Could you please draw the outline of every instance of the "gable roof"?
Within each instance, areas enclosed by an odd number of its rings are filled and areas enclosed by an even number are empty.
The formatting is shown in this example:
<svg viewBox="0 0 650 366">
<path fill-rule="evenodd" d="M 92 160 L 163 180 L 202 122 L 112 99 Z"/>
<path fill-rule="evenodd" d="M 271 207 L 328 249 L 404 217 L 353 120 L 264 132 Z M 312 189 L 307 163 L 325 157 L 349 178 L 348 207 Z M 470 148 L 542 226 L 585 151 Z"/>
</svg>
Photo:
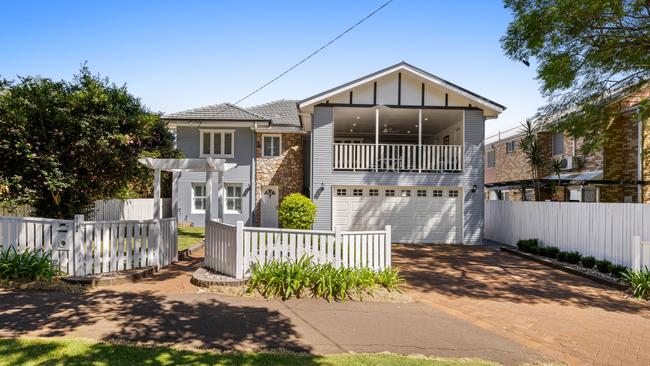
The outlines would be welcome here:
<svg viewBox="0 0 650 366">
<path fill-rule="evenodd" d="M 267 122 L 271 119 L 228 103 L 221 103 L 174 113 L 166 114 L 162 116 L 162 119 L 173 120 L 203 120 L 226 121 L 262 121 Z"/>
<path fill-rule="evenodd" d="M 298 110 L 297 101 L 293 100 L 285 100 L 283 99 L 247 108 L 246 110 L 271 119 L 271 125 L 300 127 L 301 125 Z"/>
<path fill-rule="evenodd" d="M 489 108 L 493 109 L 499 113 L 503 112 L 507 108 L 502 105 L 459 86 L 421 69 L 402 61 L 396 64 L 351 81 L 304 99 L 299 102 L 299 107 L 302 108 L 313 103 L 370 81 L 400 70 L 406 70 L 423 78 L 433 83 L 450 90 Z"/>
</svg>

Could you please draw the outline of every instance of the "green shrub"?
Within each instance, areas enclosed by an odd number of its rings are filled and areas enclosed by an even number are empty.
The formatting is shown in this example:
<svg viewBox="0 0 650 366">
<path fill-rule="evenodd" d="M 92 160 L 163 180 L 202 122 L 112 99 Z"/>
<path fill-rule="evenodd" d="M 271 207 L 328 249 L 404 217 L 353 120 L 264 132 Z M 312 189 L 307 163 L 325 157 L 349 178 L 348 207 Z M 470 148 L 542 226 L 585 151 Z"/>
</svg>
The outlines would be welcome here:
<svg viewBox="0 0 650 366">
<path fill-rule="evenodd" d="M 312 296 L 319 298 L 344 301 L 352 294 L 360 296 L 367 292 L 371 292 L 380 285 L 390 291 L 401 291 L 400 286 L 404 283 L 404 279 L 394 268 L 389 268 L 376 272 L 369 268 L 337 268 L 330 263 L 317 265 L 313 264 L 310 257 L 305 256 L 295 261 L 281 261 L 273 260 L 263 264 L 253 264 L 247 291 L 250 293 L 257 290 L 266 298 L 278 297 L 284 300 L 294 297 L 301 297 L 305 292 L 310 291 Z"/>
<path fill-rule="evenodd" d="M 612 263 L 607 260 L 597 260 L 595 264 L 598 271 L 602 273 L 609 273 L 609 267 L 611 264 Z"/>
<path fill-rule="evenodd" d="M 565 251 L 559 251 L 557 254 L 557 260 L 561 262 L 566 262 L 568 261 L 567 257 L 569 253 Z"/>
<path fill-rule="evenodd" d="M 547 247 L 545 251 L 545 256 L 550 258 L 555 259 L 560 251 L 561 250 L 557 247 Z"/>
<path fill-rule="evenodd" d="M 650 300 L 650 272 L 647 266 L 645 268 L 639 271 L 633 271 L 630 269 L 626 269 L 622 274 L 622 278 L 630 285 L 630 289 L 634 297 L 643 299 Z"/>
<path fill-rule="evenodd" d="M 546 252 L 547 248 L 542 246 L 538 246 L 535 254 L 542 256 L 546 256 Z"/>
<path fill-rule="evenodd" d="M 44 254 L 32 251 L 28 249 L 21 253 L 19 253 L 12 247 L 7 250 L 0 249 L 0 279 L 5 280 L 25 280 L 48 281 L 58 274 L 58 271 L 52 262 L 51 255 L 51 251 Z"/>
<path fill-rule="evenodd" d="M 583 267 L 590 269 L 593 268 L 596 263 L 596 259 L 592 256 L 585 256 L 587 257 L 582 257 L 580 261 Z"/>
<path fill-rule="evenodd" d="M 582 255 L 579 252 L 575 251 L 571 251 L 566 254 L 566 262 L 570 263 L 571 264 L 576 264 L 580 263 Z"/>
<path fill-rule="evenodd" d="M 617 278 L 621 278 L 623 274 L 627 269 L 627 267 L 621 265 L 613 264 L 610 263 L 608 266 L 608 272 Z"/>
<path fill-rule="evenodd" d="M 310 199 L 299 193 L 294 193 L 285 197 L 280 204 L 278 212 L 278 217 L 279 223 L 282 228 L 293 229 L 310 229 L 315 219 L 317 207 Z"/>
<path fill-rule="evenodd" d="M 528 239 L 524 240 L 520 240 L 517 242 L 517 246 L 520 250 L 534 254 L 537 254 L 539 250 L 538 240 L 536 239 Z"/>
</svg>

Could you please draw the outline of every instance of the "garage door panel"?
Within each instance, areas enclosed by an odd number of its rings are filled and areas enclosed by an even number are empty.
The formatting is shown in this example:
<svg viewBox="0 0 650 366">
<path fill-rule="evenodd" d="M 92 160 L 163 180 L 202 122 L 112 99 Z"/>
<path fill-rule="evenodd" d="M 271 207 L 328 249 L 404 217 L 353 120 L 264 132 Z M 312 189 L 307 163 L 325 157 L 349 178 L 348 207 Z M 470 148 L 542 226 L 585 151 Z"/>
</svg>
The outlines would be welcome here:
<svg viewBox="0 0 650 366">
<path fill-rule="evenodd" d="M 393 241 L 403 243 L 451 243 L 460 242 L 460 230 L 462 212 L 460 198 L 449 197 L 447 189 L 436 187 L 427 187 L 403 188 L 410 189 L 412 196 L 401 197 L 401 187 L 384 187 L 378 186 L 370 188 L 379 189 L 379 196 L 368 196 L 368 189 L 363 190 L 364 196 L 334 196 L 334 225 L 343 230 L 381 230 L 387 225 L 391 225 Z M 442 190 L 443 197 L 434 197 L 430 194 L 432 190 Z M 391 189 L 395 191 L 396 196 L 384 196 L 385 189 Z M 427 189 L 427 196 L 417 196 L 417 189 Z M 347 192 L 352 192 L 353 188 L 347 187 Z"/>
</svg>

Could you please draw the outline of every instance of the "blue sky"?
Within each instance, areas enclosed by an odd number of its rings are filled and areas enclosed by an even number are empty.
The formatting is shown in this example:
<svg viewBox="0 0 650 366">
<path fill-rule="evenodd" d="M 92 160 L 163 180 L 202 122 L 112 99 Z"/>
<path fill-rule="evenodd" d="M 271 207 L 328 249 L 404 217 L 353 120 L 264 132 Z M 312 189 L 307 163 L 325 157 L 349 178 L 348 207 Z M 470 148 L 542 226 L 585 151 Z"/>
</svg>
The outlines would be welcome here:
<svg viewBox="0 0 650 366">
<path fill-rule="evenodd" d="M 39 75 L 56 79 L 69 79 L 86 60 L 92 71 L 108 77 L 118 84 L 126 83 L 129 89 L 154 111 L 171 112 L 226 101 L 234 102 L 313 51 L 380 5 L 385 0 L 349 1 L 109 1 L 55 1 L 3 0 L 0 5 L 3 20 L 0 24 L 0 75 L 11 80 L 18 75 Z M 259 93 L 241 104 L 247 106 L 281 98 L 300 99 L 403 60 L 507 106 L 500 119 L 487 121 L 486 135 L 516 126 L 545 102 L 539 93 L 534 69 L 512 61 L 503 55 L 499 41 L 511 17 L 500 1 L 395 0 L 390 5 L 312 59 Z"/>
</svg>

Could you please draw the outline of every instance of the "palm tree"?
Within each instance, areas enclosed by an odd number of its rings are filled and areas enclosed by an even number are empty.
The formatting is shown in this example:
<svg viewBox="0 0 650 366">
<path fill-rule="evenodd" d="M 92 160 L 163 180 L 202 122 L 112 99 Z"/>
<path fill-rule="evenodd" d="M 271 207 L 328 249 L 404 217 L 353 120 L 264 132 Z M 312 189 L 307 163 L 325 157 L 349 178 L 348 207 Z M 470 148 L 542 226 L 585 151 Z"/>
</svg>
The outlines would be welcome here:
<svg viewBox="0 0 650 366">
<path fill-rule="evenodd" d="M 558 179 L 557 186 L 553 189 L 556 190 L 560 183 L 561 179 L 562 164 L 560 159 L 552 159 L 550 165 L 551 170 L 557 177 Z"/>
<path fill-rule="evenodd" d="M 535 201 L 541 201 L 539 179 L 539 170 L 544 164 L 544 156 L 540 147 L 538 139 L 538 135 L 540 129 L 531 119 L 527 119 L 525 123 L 522 123 L 522 128 L 523 136 L 520 141 L 520 146 L 525 156 L 531 171 L 531 175 L 534 182 L 535 194 Z"/>
</svg>

